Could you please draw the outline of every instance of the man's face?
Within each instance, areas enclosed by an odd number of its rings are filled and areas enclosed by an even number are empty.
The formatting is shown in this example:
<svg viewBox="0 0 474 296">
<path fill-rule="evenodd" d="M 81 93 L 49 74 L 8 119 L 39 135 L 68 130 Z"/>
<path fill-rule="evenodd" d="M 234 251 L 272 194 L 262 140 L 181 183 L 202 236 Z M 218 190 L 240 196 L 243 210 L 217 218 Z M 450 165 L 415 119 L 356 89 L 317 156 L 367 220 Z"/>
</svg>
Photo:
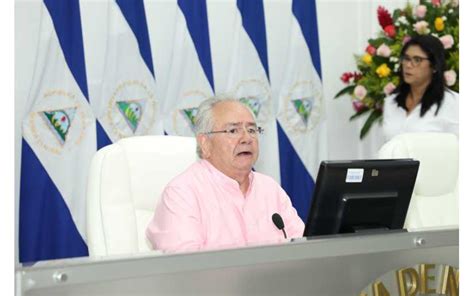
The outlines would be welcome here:
<svg viewBox="0 0 474 296">
<path fill-rule="evenodd" d="M 258 157 L 259 150 L 258 139 L 258 133 L 252 135 L 247 132 L 248 128 L 256 129 L 256 124 L 249 110 L 237 102 L 224 102 L 215 105 L 213 109 L 214 123 L 213 131 L 233 130 L 234 133 L 216 133 L 208 135 L 201 135 L 200 141 L 204 159 L 208 160 L 215 167 L 228 176 L 232 177 L 244 173 L 250 173 L 250 172 Z"/>
</svg>

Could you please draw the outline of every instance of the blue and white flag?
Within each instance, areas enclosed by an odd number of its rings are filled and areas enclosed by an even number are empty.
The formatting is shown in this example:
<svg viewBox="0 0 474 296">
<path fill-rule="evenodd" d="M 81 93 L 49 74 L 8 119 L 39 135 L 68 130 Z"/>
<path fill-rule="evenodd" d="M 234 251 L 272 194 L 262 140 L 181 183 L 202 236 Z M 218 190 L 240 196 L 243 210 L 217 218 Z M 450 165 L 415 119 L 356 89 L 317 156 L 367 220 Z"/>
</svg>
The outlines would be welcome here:
<svg viewBox="0 0 474 296">
<path fill-rule="evenodd" d="M 327 157 L 326 145 L 325 108 L 322 91 L 321 78 L 321 71 L 315 1 L 292 0 L 292 12 L 294 16 L 290 26 L 291 32 L 285 73 L 279 93 L 277 118 L 278 122 L 279 151 L 280 159 L 281 185 L 289 195 L 301 218 L 305 221 L 308 213 L 318 167 L 321 161 Z"/>
<path fill-rule="evenodd" d="M 271 176 L 278 182 L 280 178 L 279 173 L 278 145 L 276 124 L 271 91 L 269 81 L 265 20 L 263 2 L 262 0 L 237 0 L 235 10 L 233 17 L 235 19 L 233 30 L 230 35 L 232 38 L 232 52 L 230 60 L 229 75 L 227 81 L 227 92 L 231 93 L 250 108 L 256 116 L 258 125 L 264 128 L 264 135 L 260 137 L 260 151 L 265 152 L 260 154 L 259 158 L 255 166 L 256 170 L 263 173 Z"/>
<path fill-rule="evenodd" d="M 214 94 L 214 87 L 207 15 L 206 0 L 178 0 L 179 11 L 177 14 L 173 52 L 166 95 L 164 99 L 164 129 L 167 134 L 186 136 L 194 136 L 194 131 L 195 117 L 197 112 L 197 108 L 202 101 L 210 97 Z"/>
<path fill-rule="evenodd" d="M 118 0 L 108 2 L 107 27 L 107 42 L 101 93 L 97 96 L 91 96 L 91 104 L 100 122 L 109 138 L 114 142 L 122 138 L 139 135 L 156 134 L 162 134 L 163 130 L 160 118 L 160 110 L 157 95 L 156 84 L 154 78 L 154 72 L 143 0 L 136 1 Z"/>
<path fill-rule="evenodd" d="M 23 140 L 22 145 L 20 191 L 19 235 L 20 261 L 25 262 L 81 256 L 87 256 L 88 252 L 85 240 L 85 197 L 86 183 L 90 160 L 96 150 L 96 121 L 88 102 L 88 94 L 79 6 L 78 0 L 63 1 L 45 0 L 41 13 L 40 36 L 36 63 L 28 100 L 28 107 L 22 123 Z"/>
</svg>

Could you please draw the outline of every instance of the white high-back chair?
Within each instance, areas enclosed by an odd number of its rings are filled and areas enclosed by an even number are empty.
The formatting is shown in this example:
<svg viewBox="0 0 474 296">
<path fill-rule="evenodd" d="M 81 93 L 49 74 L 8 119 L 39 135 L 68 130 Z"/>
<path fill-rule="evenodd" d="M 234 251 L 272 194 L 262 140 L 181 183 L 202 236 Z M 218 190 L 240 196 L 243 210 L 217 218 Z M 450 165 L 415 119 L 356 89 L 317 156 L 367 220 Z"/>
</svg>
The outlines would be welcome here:
<svg viewBox="0 0 474 296">
<path fill-rule="evenodd" d="M 398 158 L 412 158 L 420 161 L 420 165 L 413 193 L 405 222 L 405 228 L 411 229 L 415 229 L 446 226 L 458 226 L 459 221 L 458 194 L 458 172 L 459 162 L 458 139 L 456 135 L 444 133 L 409 133 L 396 136 L 379 150 L 379 158 L 387 159 Z"/>
<path fill-rule="evenodd" d="M 157 203 L 166 184 L 174 177 L 182 172 L 197 159 L 195 138 L 189 137 L 165 136 L 142 136 L 125 138 L 96 152 L 91 164 L 87 192 L 87 240 L 90 256 L 100 256 L 124 254 L 132 254 L 151 250 L 151 246 L 145 235 L 145 229 L 153 214 Z"/>
</svg>

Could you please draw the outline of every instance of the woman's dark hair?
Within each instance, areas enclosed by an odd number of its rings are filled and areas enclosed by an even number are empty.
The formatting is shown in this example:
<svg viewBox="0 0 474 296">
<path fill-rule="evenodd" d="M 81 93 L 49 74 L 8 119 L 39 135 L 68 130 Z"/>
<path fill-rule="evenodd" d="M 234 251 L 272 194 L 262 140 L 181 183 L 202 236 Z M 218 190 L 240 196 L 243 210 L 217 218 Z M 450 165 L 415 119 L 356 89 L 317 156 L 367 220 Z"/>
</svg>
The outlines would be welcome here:
<svg viewBox="0 0 474 296">
<path fill-rule="evenodd" d="M 444 72 L 446 67 L 445 60 L 445 54 L 443 45 L 439 39 L 430 35 L 417 35 L 409 40 L 403 47 L 401 53 L 402 58 L 405 54 L 407 49 L 411 46 L 417 45 L 427 54 L 433 71 L 431 82 L 426 89 L 421 100 L 421 111 L 420 116 L 422 117 L 430 109 L 432 105 L 436 104 L 437 108 L 435 114 L 437 114 L 442 103 L 445 89 Z M 403 71 L 400 69 L 399 73 L 400 83 L 396 90 L 393 92 L 397 94 L 396 99 L 398 106 L 407 110 L 405 103 L 410 90 L 410 85 L 405 82 L 403 78 Z"/>
</svg>

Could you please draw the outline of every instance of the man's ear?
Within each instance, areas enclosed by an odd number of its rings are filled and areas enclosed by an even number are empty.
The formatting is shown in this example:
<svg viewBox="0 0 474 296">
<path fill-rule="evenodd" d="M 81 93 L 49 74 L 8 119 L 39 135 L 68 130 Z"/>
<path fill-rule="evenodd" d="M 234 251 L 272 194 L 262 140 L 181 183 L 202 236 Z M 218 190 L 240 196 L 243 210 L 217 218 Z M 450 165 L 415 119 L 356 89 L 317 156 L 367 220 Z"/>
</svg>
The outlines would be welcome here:
<svg viewBox="0 0 474 296">
<path fill-rule="evenodd" d="M 208 159 L 210 155 L 210 140 L 208 136 L 203 134 L 199 134 L 197 137 L 197 141 L 199 146 L 200 146 L 202 154 L 202 159 Z"/>
</svg>

